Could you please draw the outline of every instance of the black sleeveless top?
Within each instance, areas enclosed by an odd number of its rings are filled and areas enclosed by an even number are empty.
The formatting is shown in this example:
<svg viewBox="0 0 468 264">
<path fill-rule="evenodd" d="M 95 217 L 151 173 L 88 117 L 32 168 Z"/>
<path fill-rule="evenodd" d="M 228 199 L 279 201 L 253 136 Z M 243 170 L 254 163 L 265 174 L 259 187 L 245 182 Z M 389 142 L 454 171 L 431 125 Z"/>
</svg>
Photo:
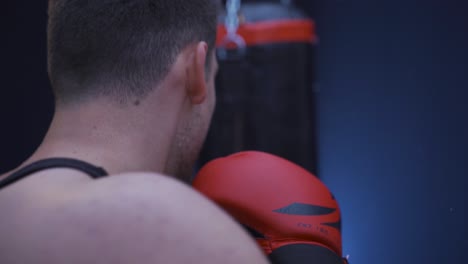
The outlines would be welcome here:
<svg viewBox="0 0 468 264">
<path fill-rule="evenodd" d="M 91 178 L 96 179 L 108 176 L 108 174 L 103 168 L 97 167 L 91 164 L 78 160 L 66 158 L 52 158 L 35 162 L 22 168 L 0 181 L 0 190 L 32 174 L 40 171 L 52 168 L 69 168 L 78 170 L 84 173 L 89 175 Z"/>
</svg>

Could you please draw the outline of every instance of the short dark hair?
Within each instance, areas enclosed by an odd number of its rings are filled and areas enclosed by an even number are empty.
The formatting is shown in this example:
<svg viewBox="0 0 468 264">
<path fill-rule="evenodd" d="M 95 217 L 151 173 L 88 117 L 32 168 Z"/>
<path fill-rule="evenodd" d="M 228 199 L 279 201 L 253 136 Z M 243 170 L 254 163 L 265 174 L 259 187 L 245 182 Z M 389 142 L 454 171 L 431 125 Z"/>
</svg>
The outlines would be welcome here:
<svg viewBox="0 0 468 264">
<path fill-rule="evenodd" d="M 208 43 L 210 54 L 214 47 L 216 35 L 217 0 L 49 0 L 48 43 L 48 66 L 49 76 L 57 101 L 68 102 L 103 95 L 110 95 L 122 102 L 134 97 L 142 97 L 149 93 L 152 87 L 164 79 L 181 50 L 193 43 L 204 40 Z"/>
</svg>

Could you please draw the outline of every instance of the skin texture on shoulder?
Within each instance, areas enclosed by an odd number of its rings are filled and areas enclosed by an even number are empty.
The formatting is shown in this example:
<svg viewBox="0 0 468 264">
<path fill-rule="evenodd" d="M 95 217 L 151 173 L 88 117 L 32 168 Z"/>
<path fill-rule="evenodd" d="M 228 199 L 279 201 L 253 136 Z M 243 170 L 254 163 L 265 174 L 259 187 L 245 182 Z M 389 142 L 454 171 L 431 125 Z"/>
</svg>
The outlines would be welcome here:
<svg viewBox="0 0 468 264">
<path fill-rule="evenodd" d="M 9 241 L 4 240 L 0 247 L 1 263 L 171 263 L 175 264 L 196 263 L 253 263 L 258 264 L 267 263 L 257 246 L 239 226 L 216 206 L 185 184 L 166 176 L 152 173 L 126 173 L 95 181 L 89 180 L 73 175 L 74 184 L 73 189 L 66 192 L 56 191 L 61 188 L 47 190 L 50 196 L 61 197 L 53 202 L 35 204 L 26 204 L 17 207 L 15 217 L 22 216 L 21 211 L 28 211 L 31 217 L 26 219 L 12 219 L 7 216 L 1 228 L 2 236 L 10 237 Z M 42 181 L 49 182 L 49 175 L 43 174 L 22 183 L 23 186 L 13 187 L 8 191 L 16 197 L 24 191 Z M 6 191 L 0 195 L 7 200 L 9 195 Z M 7 211 L 7 215 L 12 216 L 11 211 Z M 67 187 L 61 187 L 69 190 L 71 185 Z M 30 209 L 40 206 L 37 210 Z"/>
</svg>

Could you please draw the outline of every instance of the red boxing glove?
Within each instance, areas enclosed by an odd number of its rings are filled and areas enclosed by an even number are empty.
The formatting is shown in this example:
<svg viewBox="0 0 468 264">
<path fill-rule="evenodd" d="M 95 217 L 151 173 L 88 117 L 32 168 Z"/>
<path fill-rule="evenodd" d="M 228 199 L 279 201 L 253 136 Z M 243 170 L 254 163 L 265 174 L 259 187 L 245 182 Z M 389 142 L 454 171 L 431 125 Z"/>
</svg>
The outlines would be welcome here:
<svg viewBox="0 0 468 264">
<path fill-rule="evenodd" d="M 342 263 L 341 221 L 340 210 L 337 202 L 329 190 L 318 178 L 299 166 L 282 158 L 262 152 L 249 151 L 239 153 L 223 158 L 216 159 L 208 163 L 200 170 L 193 183 L 194 188 L 198 190 L 219 205 L 240 223 L 245 226 L 256 239 L 259 244 L 274 263 Z"/>
</svg>

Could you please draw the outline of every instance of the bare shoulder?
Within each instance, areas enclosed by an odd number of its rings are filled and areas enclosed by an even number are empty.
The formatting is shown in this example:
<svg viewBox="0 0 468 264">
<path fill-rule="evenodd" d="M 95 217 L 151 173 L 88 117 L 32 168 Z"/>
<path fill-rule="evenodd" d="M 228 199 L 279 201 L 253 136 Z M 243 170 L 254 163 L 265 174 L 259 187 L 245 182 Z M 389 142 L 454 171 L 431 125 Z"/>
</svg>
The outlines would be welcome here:
<svg viewBox="0 0 468 264">
<path fill-rule="evenodd" d="M 102 263 L 248 263 L 266 263 L 263 255 L 252 240 L 233 221 L 217 207 L 186 185 L 168 177 L 149 173 L 118 175 L 91 184 L 80 191 L 79 199 L 74 200 L 67 208 L 62 210 L 62 214 L 72 226 L 69 236 L 85 247 L 80 253 L 89 252 L 89 260 L 100 259 Z"/>
</svg>

